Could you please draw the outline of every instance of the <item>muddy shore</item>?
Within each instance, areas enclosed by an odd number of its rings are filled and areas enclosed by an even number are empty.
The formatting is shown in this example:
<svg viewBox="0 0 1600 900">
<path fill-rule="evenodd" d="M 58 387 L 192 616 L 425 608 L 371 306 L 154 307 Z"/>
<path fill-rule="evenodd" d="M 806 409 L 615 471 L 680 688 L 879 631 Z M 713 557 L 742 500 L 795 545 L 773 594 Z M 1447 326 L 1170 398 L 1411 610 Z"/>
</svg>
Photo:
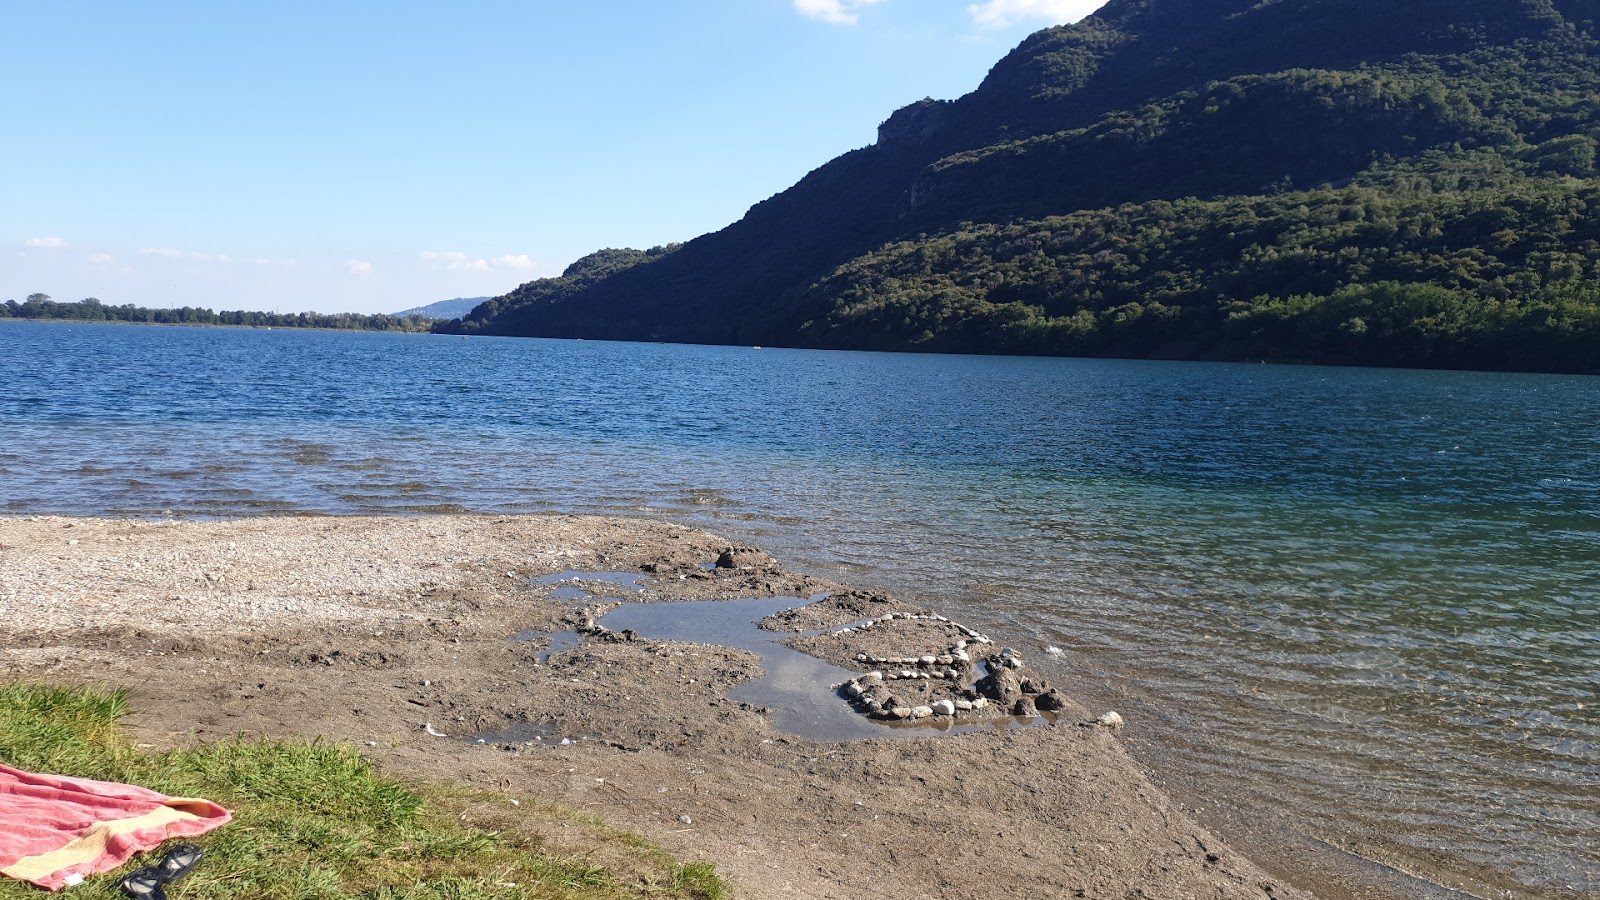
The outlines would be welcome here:
<svg viewBox="0 0 1600 900">
<path fill-rule="evenodd" d="M 449 516 L 421 518 L 274 518 L 195 523 L 41 517 L 0 520 L 0 677 L 127 687 L 138 739 L 158 746 L 231 737 L 315 736 L 348 742 L 387 770 L 409 777 L 457 781 L 565 802 L 642 833 L 688 859 L 713 860 L 741 897 L 871 898 L 876 897 L 1309 898 L 1230 849 L 1153 783 L 1122 746 L 1139 723 L 1120 729 L 1093 724 L 1107 710 L 1082 708 L 1066 695 L 1045 723 L 1012 729 L 1009 708 L 942 715 L 941 698 L 957 698 L 967 678 L 892 681 L 876 695 L 898 694 L 897 705 L 941 710 L 872 740 L 814 741 L 777 730 L 777 711 L 728 696 L 763 673 L 752 652 L 590 627 L 621 599 L 662 602 L 832 595 L 834 600 L 768 620 L 769 628 L 819 632 L 791 644 L 855 673 L 949 671 L 1004 644 L 983 645 L 916 603 L 791 573 L 753 550 L 713 565 L 729 541 L 662 522 L 567 516 Z M 573 571 L 647 574 L 638 586 L 540 578 Z M 939 721 L 981 726 L 971 733 L 938 734 Z M 549 636 L 588 630 L 564 649 Z"/>
</svg>

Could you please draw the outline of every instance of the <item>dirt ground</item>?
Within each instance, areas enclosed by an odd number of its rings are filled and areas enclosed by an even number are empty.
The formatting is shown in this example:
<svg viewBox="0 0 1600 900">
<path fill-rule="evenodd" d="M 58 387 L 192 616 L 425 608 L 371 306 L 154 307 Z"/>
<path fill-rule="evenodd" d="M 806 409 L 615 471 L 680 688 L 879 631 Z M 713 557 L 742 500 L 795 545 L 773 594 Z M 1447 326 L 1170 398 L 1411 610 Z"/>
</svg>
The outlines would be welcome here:
<svg viewBox="0 0 1600 900">
<path fill-rule="evenodd" d="M 590 626 L 620 598 L 657 602 L 834 594 L 811 608 L 773 616 L 764 625 L 777 631 L 822 630 L 791 645 L 854 670 L 915 674 L 873 690 L 908 709 L 971 697 L 978 660 L 1000 652 L 1003 633 L 975 638 L 923 607 L 784 571 L 759 550 L 731 550 L 725 539 L 668 523 L 567 516 L 268 519 L 221 522 L 164 522 L 37 517 L 0 522 L 0 677 L 129 688 L 137 738 L 156 747 L 231 737 L 314 736 L 351 743 L 385 770 L 407 777 L 456 781 L 575 806 L 645 835 L 685 858 L 711 860 L 744 898 L 1309 898 L 1270 876 L 1185 815 L 1127 756 L 1121 731 L 1065 698 L 1046 724 L 1012 730 L 827 743 L 777 733 L 763 710 L 729 699 L 729 688 L 762 675 L 758 656 L 731 648 L 653 640 Z M 541 583 L 537 577 L 572 571 L 647 573 L 642 592 L 590 582 Z M 1004 687 L 1033 705 L 1049 686 L 1029 681 L 1025 661 Z M 1010 716 L 1009 702 L 956 713 L 955 722 Z M 549 634 L 588 630 L 577 646 L 551 651 Z M 933 658 L 881 664 L 907 647 Z M 591 598 L 560 599 L 581 586 Z"/>
</svg>

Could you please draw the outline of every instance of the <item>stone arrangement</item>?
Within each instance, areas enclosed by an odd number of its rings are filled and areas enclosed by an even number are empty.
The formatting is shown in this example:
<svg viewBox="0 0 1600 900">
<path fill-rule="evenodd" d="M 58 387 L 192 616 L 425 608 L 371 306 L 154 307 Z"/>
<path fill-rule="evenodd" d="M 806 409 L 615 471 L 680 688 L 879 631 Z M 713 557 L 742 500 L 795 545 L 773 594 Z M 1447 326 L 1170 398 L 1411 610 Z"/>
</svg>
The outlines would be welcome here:
<svg viewBox="0 0 1600 900">
<path fill-rule="evenodd" d="M 1065 708 L 1065 698 L 1042 681 L 1018 675 L 1023 666 L 1022 658 L 1009 647 L 982 658 L 983 675 L 973 657 L 973 648 L 993 643 L 986 635 L 936 614 L 892 613 L 834 631 L 841 636 L 902 621 L 927 621 L 945 625 L 961 636 L 950 646 L 937 652 L 895 656 L 878 656 L 864 652 L 856 654 L 855 660 L 865 665 L 889 667 L 865 673 L 835 687 L 858 712 L 877 719 L 895 721 L 1004 715 L 1033 716 Z M 943 697 L 930 697 L 935 693 L 949 693 Z"/>
</svg>

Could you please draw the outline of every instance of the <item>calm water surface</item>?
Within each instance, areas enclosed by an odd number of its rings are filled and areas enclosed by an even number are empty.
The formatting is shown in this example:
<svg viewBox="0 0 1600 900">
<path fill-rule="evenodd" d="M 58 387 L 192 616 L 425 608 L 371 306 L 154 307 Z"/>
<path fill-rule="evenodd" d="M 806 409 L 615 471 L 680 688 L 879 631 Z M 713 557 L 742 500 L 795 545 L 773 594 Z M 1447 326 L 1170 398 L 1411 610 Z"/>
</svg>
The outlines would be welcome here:
<svg viewBox="0 0 1600 900">
<path fill-rule="evenodd" d="M 941 601 L 1017 640 L 1060 645 L 1081 684 L 1136 703 L 1145 731 L 1200 771 L 1221 765 L 1312 834 L 1338 845 L 1441 864 L 1546 895 L 1600 896 L 1600 378 L 1378 370 L 842 353 L 586 342 L 0 322 L 0 512 L 135 515 L 564 510 L 659 515 L 747 537 L 816 570 Z"/>
</svg>

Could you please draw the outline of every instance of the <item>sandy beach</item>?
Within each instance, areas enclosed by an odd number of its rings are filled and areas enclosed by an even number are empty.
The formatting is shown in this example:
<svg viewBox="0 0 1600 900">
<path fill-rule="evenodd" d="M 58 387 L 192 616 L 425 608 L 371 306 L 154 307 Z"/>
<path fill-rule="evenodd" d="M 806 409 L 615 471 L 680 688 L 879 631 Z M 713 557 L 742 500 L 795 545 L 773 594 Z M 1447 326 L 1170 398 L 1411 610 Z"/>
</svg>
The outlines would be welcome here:
<svg viewBox="0 0 1600 900">
<path fill-rule="evenodd" d="M 123 687 L 130 690 L 137 739 L 159 747 L 231 737 L 311 736 L 350 743 L 386 770 L 408 777 L 452 781 L 569 804 L 644 834 L 685 858 L 713 860 L 741 897 L 868 898 L 913 897 L 1309 898 L 1232 850 L 1156 787 L 1123 748 L 1125 730 L 1093 724 L 1105 710 L 1080 708 L 1069 696 L 1047 725 L 938 736 L 823 743 L 775 732 L 766 709 L 729 699 L 728 689 L 761 675 L 758 657 L 746 651 L 597 629 L 572 648 L 550 653 L 548 634 L 586 628 L 617 601 L 556 599 L 560 586 L 535 580 L 554 573 L 616 571 L 649 575 L 632 599 L 655 602 L 833 594 L 834 599 L 769 622 L 772 629 L 827 629 L 795 646 L 861 671 L 910 635 L 925 642 L 937 635 L 839 627 L 892 613 L 921 630 L 944 628 L 933 609 L 787 571 L 757 550 L 742 550 L 711 569 L 729 541 L 664 522 L 564 516 L 394 518 L 275 518 L 198 522 L 39 517 L 0 519 L 0 672 L 7 678 Z"/>
</svg>

